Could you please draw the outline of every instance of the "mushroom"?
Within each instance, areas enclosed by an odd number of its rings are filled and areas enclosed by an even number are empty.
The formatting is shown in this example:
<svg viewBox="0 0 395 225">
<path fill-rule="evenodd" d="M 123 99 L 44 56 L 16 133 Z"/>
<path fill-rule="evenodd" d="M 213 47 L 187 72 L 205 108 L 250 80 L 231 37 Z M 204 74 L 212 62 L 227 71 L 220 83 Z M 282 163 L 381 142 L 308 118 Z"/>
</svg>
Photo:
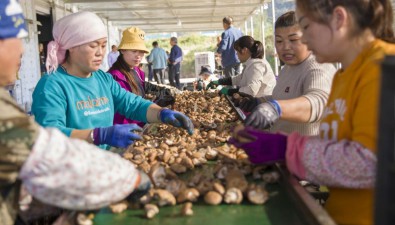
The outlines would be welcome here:
<svg viewBox="0 0 395 225">
<path fill-rule="evenodd" d="M 274 171 L 270 171 L 265 173 L 262 175 L 263 182 L 264 181 L 267 183 L 274 183 L 278 182 L 279 178 L 280 178 L 280 174 L 278 172 Z"/>
<path fill-rule="evenodd" d="M 134 157 L 133 153 L 129 152 L 125 152 L 122 156 L 124 158 L 128 160 L 134 159 L 132 158 Z"/>
<path fill-rule="evenodd" d="M 182 206 L 181 211 L 181 215 L 188 216 L 192 216 L 193 214 L 192 206 L 193 206 L 191 202 L 187 202 Z"/>
<path fill-rule="evenodd" d="M 224 201 L 228 204 L 240 204 L 243 199 L 243 197 L 242 192 L 237 188 L 233 187 L 229 189 L 225 192 L 224 199 Z"/>
<path fill-rule="evenodd" d="M 176 204 L 176 200 L 174 196 L 168 191 L 163 189 L 155 189 L 153 193 L 154 193 L 154 196 L 158 198 L 158 205 L 161 206 L 170 205 L 174 205 Z"/>
<path fill-rule="evenodd" d="M 189 169 L 193 169 L 194 167 L 193 161 L 189 158 L 187 156 L 183 156 L 185 157 L 182 157 L 182 161 L 181 162 L 185 167 Z"/>
<path fill-rule="evenodd" d="M 225 193 L 225 189 L 222 184 L 218 182 L 214 182 L 213 185 L 214 190 L 218 192 L 219 194 L 223 195 Z"/>
<path fill-rule="evenodd" d="M 164 150 L 164 151 L 169 149 L 169 146 L 165 143 L 162 142 L 159 146 L 160 149 Z"/>
<path fill-rule="evenodd" d="M 216 131 L 215 130 L 211 130 L 209 131 L 208 131 L 207 135 L 209 140 L 213 142 L 215 142 L 216 135 Z"/>
<path fill-rule="evenodd" d="M 237 134 L 245 128 L 244 125 L 240 124 L 236 126 L 235 126 L 233 130 L 232 136 L 236 139 L 239 140 L 240 143 L 244 143 L 251 142 L 251 140 L 242 136 L 240 136 Z"/>
<path fill-rule="evenodd" d="M 143 161 L 145 162 L 141 163 L 138 167 L 143 171 L 146 173 L 149 173 L 150 169 L 151 171 L 151 166 L 147 161 Z"/>
<path fill-rule="evenodd" d="M 112 212 L 112 213 L 116 213 L 117 214 L 121 213 L 127 209 L 128 207 L 128 202 L 124 200 L 124 201 L 119 202 L 114 204 L 111 204 L 109 207 Z"/>
<path fill-rule="evenodd" d="M 251 203 L 256 204 L 263 204 L 268 200 L 269 196 L 268 192 L 260 185 L 252 184 L 250 184 L 250 185 L 247 192 L 247 197 Z"/>
<path fill-rule="evenodd" d="M 249 164 L 246 165 L 242 166 L 244 165 L 239 166 L 241 167 L 240 171 L 245 175 L 246 175 L 246 176 L 251 174 L 253 172 L 252 168 L 253 167 Z"/>
<path fill-rule="evenodd" d="M 166 172 L 165 168 L 158 163 L 154 165 L 153 165 L 150 170 L 148 175 L 149 175 L 150 178 L 155 187 L 164 187 L 166 184 Z"/>
<path fill-rule="evenodd" d="M 159 213 L 159 209 L 156 205 L 152 204 L 146 204 L 144 207 L 145 212 L 145 216 L 149 219 L 152 219 L 155 215 Z"/>
<path fill-rule="evenodd" d="M 197 186 L 196 187 L 196 188 L 199 192 L 202 196 L 203 195 L 209 191 L 211 191 L 213 187 L 213 183 L 209 180 L 201 180 Z"/>
<path fill-rule="evenodd" d="M 207 160 L 215 160 L 217 158 L 218 152 L 218 151 L 214 149 L 208 148 L 207 152 L 206 152 L 205 156 Z"/>
<path fill-rule="evenodd" d="M 174 196 L 178 196 L 182 190 L 186 189 L 186 185 L 182 180 L 178 179 L 173 179 L 168 182 L 166 186 L 166 190 L 173 194 Z"/>
<path fill-rule="evenodd" d="M 236 169 L 232 169 L 231 172 L 230 170 L 226 176 L 226 188 L 228 189 L 233 188 L 237 188 L 243 192 L 247 190 L 248 186 L 248 183 L 244 175 L 240 170 Z"/>
<path fill-rule="evenodd" d="M 189 187 L 193 187 L 199 184 L 202 179 L 203 181 L 204 175 L 203 177 L 202 173 L 194 173 L 192 177 L 188 180 L 188 183 L 187 183 Z"/>
<path fill-rule="evenodd" d="M 263 171 L 268 167 L 266 166 L 256 166 L 253 170 L 253 176 L 252 174 L 253 179 L 258 180 L 256 179 L 261 179 L 262 177 L 261 173 L 263 173 Z"/>
<path fill-rule="evenodd" d="M 148 193 L 141 197 L 139 201 L 140 201 L 141 204 L 145 205 L 149 203 L 152 200 L 154 193 L 152 188 Z"/>
<path fill-rule="evenodd" d="M 173 164 L 170 166 L 171 170 L 175 172 L 176 173 L 182 173 L 186 172 L 187 168 L 184 166 L 176 163 L 174 164 Z"/>
<path fill-rule="evenodd" d="M 217 171 L 216 173 L 216 177 L 219 179 L 225 179 L 226 176 L 228 172 L 228 167 L 226 165 L 222 165 Z"/>
<path fill-rule="evenodd" d="M 197 201 L 197 200 L 199 196 L 200 195 L 198 190 L 194 188 L 188 188 L 181 191 L 180 192 L 177 197 L 177 202 L 180 203 L 187 201 L 193 202 Z"/>
<path fill-rule="evenodd" d="M 166 174 L 166 178 L 173 179 L 178 179 L 178 177 L 176 173 L 171 170 L 171 168 L 165 168 Z"/>
<path fill-rule="evenodd" d="M 212 205 L 217 205 L 221 203 L 222 201 L 222 195 L 219 193 L 215 191 L 210 191 L 206 193 L 204 197 L 204 200 L 207 204 Z"/>
<path fill-rule="evenodd" d="M 93 213 L 87 215 L 83 213 L 78 213 L 77 216 L 76 221 L 77 219 L 77 224 L 80 225 L 93 225 L 93 222 L 94 214 L 91 214 Z"/>
</svg>

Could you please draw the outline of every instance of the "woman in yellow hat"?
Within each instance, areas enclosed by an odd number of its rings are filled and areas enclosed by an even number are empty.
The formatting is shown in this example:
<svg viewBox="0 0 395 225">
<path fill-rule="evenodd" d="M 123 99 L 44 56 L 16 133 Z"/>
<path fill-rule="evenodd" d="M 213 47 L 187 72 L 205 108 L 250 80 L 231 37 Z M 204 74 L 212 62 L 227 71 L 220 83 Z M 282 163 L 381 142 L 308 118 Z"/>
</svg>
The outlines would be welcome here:
<svg viewBox="0 0 395 225">
<path fill-rule="evenodd" d="M 136 27 L 130 27 L 123 31 L 123 34 L 121 42 L 118 48 L 120 53 L 116 61 L 108 71 L 113 77 L 120 85 L 124 89 L 137 95 L 144 96 L 144 78 L 140 75 L 138 70 L 136 70 L 143 59 L 145 53 L 149 53 L 149 51 L 146 47 L 144 41 L 145 34 L 144 31 Z M 144 125 L 140 122 L 126 118 L 123 114 L 115 113 L 113 124 L 125 124 L 136 123 L 140 125 Z"/>
</svg>

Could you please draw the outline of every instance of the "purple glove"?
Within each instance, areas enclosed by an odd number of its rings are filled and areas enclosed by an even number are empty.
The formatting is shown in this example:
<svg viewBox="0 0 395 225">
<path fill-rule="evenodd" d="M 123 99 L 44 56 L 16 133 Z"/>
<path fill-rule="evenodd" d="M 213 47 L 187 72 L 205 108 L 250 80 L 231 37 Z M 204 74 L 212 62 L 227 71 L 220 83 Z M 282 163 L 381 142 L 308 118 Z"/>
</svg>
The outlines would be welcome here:
<svg viewBox="0 0 395 225">
<path fill-rule="evenodd" d="M 133 132 L 136 131 L 142 131 L 142 128 L 135 124 L 118 124 L 113 126 L 101 128 L 96 128 L 93 130 L 93 134 L 94 144 L 98 145 L 102 144 L 106 144 L 111 146 L 125 148 L 132 144 L 136 140 L 140 140 L 141 136 Z"/>
<path fill-rule="evenodd" d="M 246 127 L 245 129 L 238 132 L 237 135 L 242 138 L 246 138 L 252 141 L 248 142 L 242 142 L 232 137 L 228 142 L 234 145 L 239 148 L 243 148 L 249 157 L 250 161 L 255 164 L 269 164 L 273 162 L 281 161 L 285 160 L 285 155 L 287 143 L 287 136 L 278 133 L 274 134 L 254 129 L 250 127 Z"/>
<path fill-rule="evenodd" d="M 194 132 L 194 127 L 192 122 L 189 117 L 188 118 L 185 114 L 165 108 L 161 110 L 159 115 L 160 119 L 163 123 L 169 124 L 176 127 L 182 127 L 187 130 L 190 135 L 192 135 Z"/>
</svg>

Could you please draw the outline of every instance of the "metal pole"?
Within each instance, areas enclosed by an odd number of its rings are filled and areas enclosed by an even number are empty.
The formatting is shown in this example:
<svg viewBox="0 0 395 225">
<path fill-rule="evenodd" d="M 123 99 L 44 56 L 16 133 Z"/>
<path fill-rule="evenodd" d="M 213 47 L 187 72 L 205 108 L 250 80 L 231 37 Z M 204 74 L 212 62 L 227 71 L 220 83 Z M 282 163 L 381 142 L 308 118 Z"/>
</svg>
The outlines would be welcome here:
<svg viewBox="0 0 395 225">
<path fill-rule="evenodd" d="M 248 35 L 248 28 L 247 21 L 245 21 L 245 35 Z"/>
<path fill-rule="evenodd" d="M 264 52 L 266 52 L 265 39 L 265 28 L 264 13 L 263 4 L 260 8 L 261 13 L 260 17 L 261 15 L 261 38 L 264 50 Z"/>
<path fill-rule="evenodd" d="M 272 15 L 273 29 L 273 33 L 275 32 L 275 19 L 276 21 L 275 12 L 275 0 L 272 0 Z M 276 77 L 278 74 L 278 66 L 277 53 L 275 47 L 274 48 L 274 58 L 275 68 L 275 72 L 274 70 Z M 275 35 L 273 34 L 273 43 L 275 43 Z"/>
<path fill-rule="evenodd" d="M 251 33 L 251 37 L 254 37 L 254 31 L 253 20 L 253 16 L 251 16 L 250 19 Z"/>
</svg>

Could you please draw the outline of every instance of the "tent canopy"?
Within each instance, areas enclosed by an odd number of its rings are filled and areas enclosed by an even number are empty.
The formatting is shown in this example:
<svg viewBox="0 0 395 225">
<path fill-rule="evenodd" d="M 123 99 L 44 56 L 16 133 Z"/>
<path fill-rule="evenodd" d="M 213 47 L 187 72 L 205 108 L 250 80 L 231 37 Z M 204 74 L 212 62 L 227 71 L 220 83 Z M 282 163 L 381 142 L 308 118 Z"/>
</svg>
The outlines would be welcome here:
<svg viewBox="0 0 395 225">
<path fill-rule="evenodd" d="M 223 16 L 232 16 L 236 27 L 242 27 L 245 21 L 266 2 L 271 2 L 268 0 L 202 0 L 197 1 L 183 0 L 89 0 L 65 0 L 65 2 L 77 7 L 80 10 L 92 11 L 105 18 L 113 24 L 121 29 L 132 26 L 138 26 L 148 33 L 175 32 L 212 31 L 223 30 L 222 23 Z"/>
</svg>

